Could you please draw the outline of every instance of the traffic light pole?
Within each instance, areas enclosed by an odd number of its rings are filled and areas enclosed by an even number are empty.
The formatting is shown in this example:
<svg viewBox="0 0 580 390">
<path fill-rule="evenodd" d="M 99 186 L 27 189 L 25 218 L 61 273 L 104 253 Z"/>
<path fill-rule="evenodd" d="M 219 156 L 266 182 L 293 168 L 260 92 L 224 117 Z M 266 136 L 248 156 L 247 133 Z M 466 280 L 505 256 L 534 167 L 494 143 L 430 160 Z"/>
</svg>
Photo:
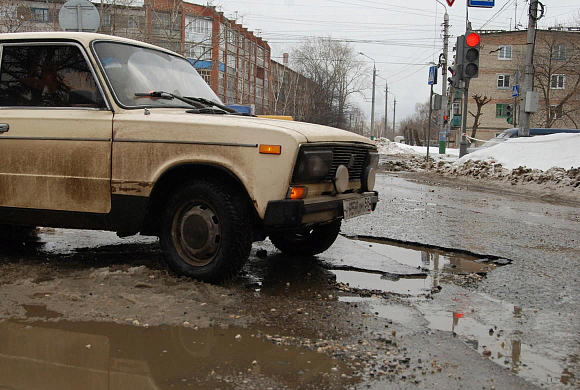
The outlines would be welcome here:
<svg viewBox="0 0 580 390">
<path fill-rule="evenodd" d="M 463 81 L 465 82 L 463 102 L 462 121 L 462 134 L 461 138 L 460 145 L 459 157 L 463 157 L 467 152 L 467 146 L 468 144 L 466 136 L 467 128 L 467 121 L 468 99 L 468 93 L 470 78 L 467 78 Z"/>
<path fill-rule="evenodd" d="M 431 131 L 432 113 L 432 109 L 433 105 L 432 101 L 433 95 L 433 84 L 431 84 L 430 93 L 429 107 L 428 126 L 428 132 L 426 136 L 426 142 L 427 152 L 426 156 L 427 170 L 429 167 L 429 153 L 430 143 Z"/>
</svg>

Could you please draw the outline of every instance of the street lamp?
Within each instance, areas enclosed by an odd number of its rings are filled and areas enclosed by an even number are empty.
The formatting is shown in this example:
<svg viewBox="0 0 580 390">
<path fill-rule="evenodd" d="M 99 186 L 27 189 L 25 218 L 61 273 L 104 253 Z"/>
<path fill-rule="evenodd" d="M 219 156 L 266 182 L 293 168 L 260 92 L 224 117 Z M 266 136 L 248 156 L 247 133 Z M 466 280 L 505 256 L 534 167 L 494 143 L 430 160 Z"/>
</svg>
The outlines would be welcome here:
<svg viewBox="0 0 580 390">
<path fill-rule="evenodd" d="M 373 62 L 373 77 L 372 90 L 372 94 L 371 121 L 371 136 L 375 135 L 374 132 L 374 121 L 375 99 L 375 91 L 376 69 L 376 63 L 374 59 L 365 54 L 361 52 L 357 53 L 372 60 Z"/>
</svg>

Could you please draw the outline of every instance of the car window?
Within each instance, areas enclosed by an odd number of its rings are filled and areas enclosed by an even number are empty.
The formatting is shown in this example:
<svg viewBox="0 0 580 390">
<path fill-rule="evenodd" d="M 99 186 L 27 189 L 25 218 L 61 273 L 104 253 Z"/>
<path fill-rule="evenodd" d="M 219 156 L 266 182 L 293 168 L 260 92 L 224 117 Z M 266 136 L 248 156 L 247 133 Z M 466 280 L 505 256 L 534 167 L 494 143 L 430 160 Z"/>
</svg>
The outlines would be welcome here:
<svg viewBox="0 0 580 390">
<path fill-rule="evenodd" d="M 0 65 L 0 106 L 59 107 L 77 107 L 100 108 L 104 107 L 104 101 L 88 65 L 80 49 L 73 45 L 4 45 L 2 49 L 2 61 Z"/>
<path fill-rule="evenodd" d="M 191 107 L 187 104 L 177 100 L 159 99 L 154 99 L 135 96 L 135 93 L 143 93 L 151 91 L 166 91 L 179 96 L 200 97 L 221 103 L 218 97 L 190 63 L 183 58 L 162 51 L 116 42 L 95 42 L 94 47 L 97 58 L 99 60 L 118 101 L 123 107 L 176 107 Z"/>
</svg>

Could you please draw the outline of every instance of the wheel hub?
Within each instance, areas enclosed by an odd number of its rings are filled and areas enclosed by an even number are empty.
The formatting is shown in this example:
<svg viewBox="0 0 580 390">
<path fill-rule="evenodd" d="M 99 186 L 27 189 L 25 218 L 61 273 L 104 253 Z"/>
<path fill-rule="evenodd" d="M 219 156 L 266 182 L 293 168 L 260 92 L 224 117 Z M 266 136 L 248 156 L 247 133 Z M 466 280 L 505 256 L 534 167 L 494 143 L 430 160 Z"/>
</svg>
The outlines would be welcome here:
<svg viewBox="0 0 580 390">
<path fill-rule="evenodd" d="M 189 254 L 188 258 L 189 262 L 195 265 L 204 265 L 210 262 L 213 257 L 218 251 L 221 239 L 221 228 L 216 214 L 208 207 L 204 205 L 195 205 L 183 214 L 179 228 L 182 247 Z"/>
</svg>

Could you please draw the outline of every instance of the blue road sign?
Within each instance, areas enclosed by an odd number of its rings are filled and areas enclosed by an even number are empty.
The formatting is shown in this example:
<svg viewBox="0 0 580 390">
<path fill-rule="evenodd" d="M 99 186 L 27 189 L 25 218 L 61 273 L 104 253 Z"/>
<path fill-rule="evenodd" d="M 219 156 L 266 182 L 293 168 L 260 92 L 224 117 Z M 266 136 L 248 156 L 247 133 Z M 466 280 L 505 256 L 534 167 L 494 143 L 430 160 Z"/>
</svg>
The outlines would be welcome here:
<svg viewBox="0 0 580 390">
<path fill-rule="evenodd" d="M 495 4 L 495 0 L 468 0 L 468 7 L 472 7 L 489 8 L 493 8 Z"/>
<path fill-rule="evenodd" d="M 512 88 L 512 97 L 518 97 L 519 95 L 519 85 L 514 85 Z"/>
<path fill-rule="evenodd" d="M 429 68 L 428 85 L 438 84 L 437 83 L 437 74 L 436 70 L 437 68 L 436 66 L 432 66 Z"/>
</svg>

